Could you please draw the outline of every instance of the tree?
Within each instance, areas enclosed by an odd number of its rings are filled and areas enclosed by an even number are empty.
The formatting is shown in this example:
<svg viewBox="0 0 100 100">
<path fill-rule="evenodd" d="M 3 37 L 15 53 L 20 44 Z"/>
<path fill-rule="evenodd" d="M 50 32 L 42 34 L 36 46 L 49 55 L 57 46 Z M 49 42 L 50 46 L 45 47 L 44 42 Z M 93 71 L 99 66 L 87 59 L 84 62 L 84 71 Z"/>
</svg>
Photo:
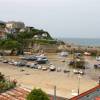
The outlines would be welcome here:
<svg viewBox="0 0 100 100">
<path fill-rule="evenodd" d="M 4 52 L 4 50 L 11 50 L 11 53 L 12 55 L 15 50 L 20 50 L 20 49 L 22 46 L 18 41 L 14 40 L 1 40 L 0 43 L 0 48 L 2 51 L 3 54 Z"/>
<path fill-rule="evenodd" d="M 21 44 L 17 41 L 13 40 L 5 40 L 5 42 L 3 46 L 6 50 L 16 49 L 20 48 Z"/>
<path fill-rule="evenodd" d="M 36 89 L 32 90 L 29 94 L 28 93 L 27 100 L 50 100 L 47 94 L 40 89 Z"/>
<path fill-rule="evenodd" d="M 5 80 L 4 76 L 0 71 L 0 82 Z"/>
</svg>

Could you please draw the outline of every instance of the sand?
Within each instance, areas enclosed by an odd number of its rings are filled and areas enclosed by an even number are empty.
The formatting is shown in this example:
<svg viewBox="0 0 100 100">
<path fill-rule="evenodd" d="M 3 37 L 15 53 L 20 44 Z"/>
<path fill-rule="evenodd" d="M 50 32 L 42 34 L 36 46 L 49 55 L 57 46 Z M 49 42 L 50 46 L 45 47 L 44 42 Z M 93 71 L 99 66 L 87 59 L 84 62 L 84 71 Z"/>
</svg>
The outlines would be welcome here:
<svg viewBox="0 0 100 100">
<path fill-rule="evenodd" d="M 54 72 L 38 70 L 33 69 L 24 67 L 25 68 L 18 67 L 0 62 L 0 72 L 1 72 L 7 76 L 5 77 L 12 79 L 16 79 L 21 86 L 31 89 L 36 88 L 40 88 L 44 90 L 46 92 L 50 94 L 53 94 L 53 89 L 56 84 L 57 90 L 57 94 L 58 96 L 62 96 L 68 98 L 73 97 L 72 94 L 72 90 L 76 91 L 76 93 L 79 86 L 78 81 L 79 83 L 78 77 L 79 76 L 72 73 L 74 72 L 72 72 L 69 74 L 61 72 Z M 81 93 L 91 88 L 92 88 L 97 85 L 97 81 L 92 79 L 86 75 L 82 76 L 81 75 L 80 84 L 80 93 Z M 65 63 L 61 62 L 61 58 L 57 58 L 59 57 L 55 54 L 51 54 L 49 55 L 48 56 L 50 61 L 54 64 L 56 64 L 56 66 L 60 66 L 63 70 L 67 65 Z M 22 72 L 21 69 L 22 69 L 26 70 Z M 69 58 L 66 58 L 66 60 L 69 60 Z"/>
</svg>

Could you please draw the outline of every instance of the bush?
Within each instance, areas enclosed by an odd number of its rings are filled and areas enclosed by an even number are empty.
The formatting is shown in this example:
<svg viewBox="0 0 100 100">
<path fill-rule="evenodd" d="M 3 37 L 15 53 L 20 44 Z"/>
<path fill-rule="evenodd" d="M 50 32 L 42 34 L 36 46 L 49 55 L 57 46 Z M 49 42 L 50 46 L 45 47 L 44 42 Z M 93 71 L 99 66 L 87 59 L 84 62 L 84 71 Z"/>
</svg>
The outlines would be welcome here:
<svg viewBox="0 0 100 100">
<path fill-rule="evenodd" d="M 28 93 L 27 100 L 50 100 L 47 94 L 40 89 L 36 89 L 32 90 L 29 94 Z"/>
<path fill-rule="evenodd" d="M 4 92 L 15 87 L 16 87 L 16 85 L 15 81 L 10 81 L 6 80 L 4 75 L 0 72 L 0 93 Z"/>
</svg>

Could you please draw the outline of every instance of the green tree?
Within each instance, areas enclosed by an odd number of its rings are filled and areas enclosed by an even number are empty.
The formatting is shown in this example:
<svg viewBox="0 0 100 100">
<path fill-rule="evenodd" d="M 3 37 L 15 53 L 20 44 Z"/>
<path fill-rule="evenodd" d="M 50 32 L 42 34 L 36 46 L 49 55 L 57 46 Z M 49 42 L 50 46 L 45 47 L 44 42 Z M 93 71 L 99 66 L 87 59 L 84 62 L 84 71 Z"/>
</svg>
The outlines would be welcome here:
<svg viewBox="0 0 100 100">
<path fill-rule="evenodd" d="M 4 76 L 0 71 L 0 82 L 5 80 Z"/>
<path fill-rule="evenodd" d="M 7 50 L 16 49 L 20 48 L 21 44 L 17 41 L 13 40 L 5 40 L 5 44 L 4 42 L 3 47 Z"/>
<path fill-rule="evenodd" d="M 27 100 L 50 100 L 47 94 L 40 89 L 36 89 L 32 90 L 29 94 L 28 93 Z"/>
</svg>

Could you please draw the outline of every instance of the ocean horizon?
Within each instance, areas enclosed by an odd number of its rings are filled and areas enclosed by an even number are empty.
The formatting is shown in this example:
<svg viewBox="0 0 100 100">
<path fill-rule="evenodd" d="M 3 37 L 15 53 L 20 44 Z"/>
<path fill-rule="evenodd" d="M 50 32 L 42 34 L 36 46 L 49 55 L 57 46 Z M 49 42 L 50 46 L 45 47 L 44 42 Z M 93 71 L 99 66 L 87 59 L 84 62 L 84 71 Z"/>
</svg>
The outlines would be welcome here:
<svg viewBox="0 0 100 100">
<path fill-rule="evenodd" d="M 58 40 L 61 40 L 65 42 L 66 43 L 68 43 L 82 46 L 100 46 L 100 38 L 58 38 Z"/>
</svg>

